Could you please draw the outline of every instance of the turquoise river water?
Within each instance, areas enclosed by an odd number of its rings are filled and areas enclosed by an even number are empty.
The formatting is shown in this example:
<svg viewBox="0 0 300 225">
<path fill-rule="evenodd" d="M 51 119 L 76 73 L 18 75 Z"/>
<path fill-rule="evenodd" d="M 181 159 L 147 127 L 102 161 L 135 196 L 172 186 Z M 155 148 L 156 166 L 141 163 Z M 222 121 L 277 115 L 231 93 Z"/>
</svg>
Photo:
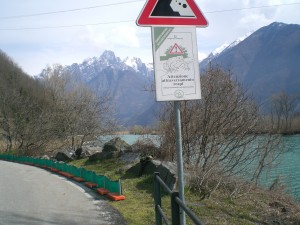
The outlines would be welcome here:
<svg viewBox="0 0 300 225">
<path fill-rule="evenodd" d="M 293 196 L 300 202 L 300 135 L 293 135 L 289 136 L 283 136 L 284 147 L 286 152 L 281 155 L 278 160 L 278 165 L 270 170 L 270 172 L 266 173 L 262 180 L 266 182 L 269 186 L 273 182 L 276 177 L 280 177 L 280 182 L 286 186 L 287 192 Z"/>
</svg>

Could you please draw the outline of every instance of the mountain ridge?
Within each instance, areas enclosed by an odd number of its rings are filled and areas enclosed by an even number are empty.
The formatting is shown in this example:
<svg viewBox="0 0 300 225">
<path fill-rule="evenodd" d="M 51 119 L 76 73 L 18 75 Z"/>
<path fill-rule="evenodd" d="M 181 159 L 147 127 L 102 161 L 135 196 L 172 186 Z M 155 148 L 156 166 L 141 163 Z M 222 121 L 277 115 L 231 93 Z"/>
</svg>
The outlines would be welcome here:
<svg viewBox="0 0 300 225">
<path fill-rule="evenodd" d="M 153 95 L 145 89 L 153 83 L 153 65 L 143 63 L 141 59 L 136 57 L 126 57 L 123 61 L 118 57 L 116 57 L 114 51 L 106 50 L 98 57 L 94 57 L 86 59 L 81 63 L 75 63 L 69 66 L 62 67 L 62 72 L 70 73 L 72 77 L 84 83 L 96 93 L 100 96 L 103 95 L 109 95 L 112 99 L 112 104 L 116 106 L 116 115 L 122 125 L 125 126 L 141 125 L 146 126 L 154 123 L 155 121 L 154 111 L 156 103 Z M 153 112 L 153 116 L 140 116 L 148 113 L 145 112 Z M 40 76 L 44 76 L 47 70 L 43 70 Z"/>
<path fill-rule="evenodd" d="M 214 52 L 199 64 L 201 71 L 205 70 L 209 65 L 217 65 L 226 70 L 231 70 L 233 74 L 241 84 L 254 95 L 255 99 L 259 102 L 267 102 L 271 95 L 282 91 L 292 94 L 299 93 L 300 81 L 299 73 L 300 69 L 300 25 L 293 25 L 276 22 L 250 33 L 226 46 L 224 46 L 223 51 Z M 98 57 L 94 57 L 86 59 L 81 63 L 75 63 L 69 66 L 63 67 L 63 70 L 68 72 L 76 79 L 80 80 L 97 93 L 111 95 L 113 100 L 112 104 L 116 105 L 117 117 L 123 126 L 141 125 L 145 126 L 153 124 L 157 122 L 156 115 L 159 109 L 159 103 L 155 101 L 153 93 L 146 91 L 154 82 L 154 76 L 153 65 L 144 63 L 137 57 L 127 57 L 122 60 L 115 55 L 113 51 L 106 50 Z"/>
<path fill-rule="evenodd" d="M 200 64 L 200 68 L 202 71 L 206 69 L 209 64 L 215 66 L 217 65 L 226 70 L 231 70 L 233 74 L 241 84 L 242 83 L 250 92 L 254 93 L 254 97 L 261 102 L 268 102 L 270 96 L 279 92 L 285 92 L 289 94 L 299 94 L 300 79 L 297 71 L 300 71 L 300 25 L 294 24 L 287 24 L 275 22 L 267 26 L 261 28 L 254 32 L 245 39 L 233 47 L 222 52 L 215 57 L 203 60 Z"/>
</svg>

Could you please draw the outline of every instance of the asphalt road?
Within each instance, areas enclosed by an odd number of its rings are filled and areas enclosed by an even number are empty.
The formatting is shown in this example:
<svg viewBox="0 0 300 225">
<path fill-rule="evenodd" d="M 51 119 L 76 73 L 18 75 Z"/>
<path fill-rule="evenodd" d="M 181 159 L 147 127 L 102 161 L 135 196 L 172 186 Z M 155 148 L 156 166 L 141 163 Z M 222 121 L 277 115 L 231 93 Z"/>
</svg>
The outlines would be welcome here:
<svg viewBox="0 0 300 225">
<path fill-rule="evenodd" d="M 120 214 L 109 205 L 106 198 L 98 195 L 93 191 L 83 186 L 42 169 L 10 162 L 0 161 L 0 225 L 110 225 L 119 225 L 126 224 Z"/>
</svg>

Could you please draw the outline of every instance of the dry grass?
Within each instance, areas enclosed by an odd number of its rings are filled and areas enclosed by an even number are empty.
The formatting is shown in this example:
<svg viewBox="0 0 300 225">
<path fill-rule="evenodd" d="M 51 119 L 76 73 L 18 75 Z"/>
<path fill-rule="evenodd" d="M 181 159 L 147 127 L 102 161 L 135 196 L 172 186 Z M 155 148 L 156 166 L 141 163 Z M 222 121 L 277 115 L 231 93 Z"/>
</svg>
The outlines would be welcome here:
<svg viewBox="0 0 300 225">
<path fill-rule="evenodd" d="M 242 195 L 238 198 L 232 199 L 228 197 L 224 190 L 217 190 L 207 199 L 201 200 L 199 193 L 191 190 L 186 190 L 185 196 L 188 207 L 192 209 L 206 225 L 262 225 L 275 224 L 300 225 L 300 206 L 287 196 L 280 190 L 276 191 L 269 191 L 256 188 L 246 195 Z M 135 225 L 145 224 L 155 224 L 154 202 L 152 194 L 153 183 L 152 176 L 146 176 L 138 177 L 132 174 L 124 173 L 120 173 L 124 164 L 114 160 L 108 160 L 91 164 L 84 160 L 73 161 L 73 165 L 85 167 L 90 170 L 93 170 L 100 174 L 105 175 L 113 179 L 122 179 L 123 193 L 126 197 L 126 201 L 114 202 L 110 202 L 124 217 L 129 225 Z M 163 210 L 167 212 L 170 218 L 170 201 L 168 196 L 163 196 L 162 201 Z M 187 224 L 192 224 L 191 220 L 187 219 Z"/>
</svg>

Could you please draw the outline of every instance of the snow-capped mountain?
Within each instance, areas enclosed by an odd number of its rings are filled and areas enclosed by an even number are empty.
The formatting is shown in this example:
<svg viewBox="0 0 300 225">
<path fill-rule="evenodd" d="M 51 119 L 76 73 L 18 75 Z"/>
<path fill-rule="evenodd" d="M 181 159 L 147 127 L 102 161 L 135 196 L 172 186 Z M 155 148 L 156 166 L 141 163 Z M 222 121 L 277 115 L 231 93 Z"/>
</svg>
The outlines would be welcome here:
<svg viewBox="0 0 300 225">
<path fill-rule="evenodd" d="M 134 57 L 128 57 L 122 60 L 118 57 L 116 57 L 114 51 L 105 50 L 100 57 L 96 57 L 85 59 L 81 64 L 75 63 L 70 66 L 66 66 L 64 69 L 73 74 L 80 74 L 81 78 L 86 82 L 90 81 L 97 76 L 102 72 L 108 68 L 112 68 L 116 70 L 121 71 L 131 70 L 137 73 L 147 77 L 153 75 L 153 68 L 151 65 L 143 63 L 140 58 Z"/>
<path fill-rule="evenodd" d="M 260 100 L 266 102 L 271 95 L 277 92 L 284 91 L 288 93 L 299 93 L 300 81 L 299 73 L 300 69 L 300 25 L 277 23 L 273 23 L 268 26 L 262 28 L 252 33 L 246 35 L 229 44 L 225 44 L 213 51 L 210 56 L 200 63 L 200 70 L 205 70 L 208 64 L 221 66 L 226 70 L 230 70 L 236 77 L 248 90 L 253 92 L 255 97 Z M 98 93 L 100 92 L 111 95 L 116 106 L 117 116 L 121 123 L 127 126 L 136 125 L 149 125 L 156 121 L 155 114 L 160 105 L 155 100 L 154 94 L 149 92 L 145 91 L 145 87 L 153 84 L 153 65 L 143 63 L 138 57 L 127 57 L 123 60 L 115 56 L 114 52 L 110 51 L 106 51 L 99 57 L 95 57 L 84 60 L 80 65 L 76 63 L 62 68 L 75 78 L 85 83 L 93 90 Z"/>
<path fill-rule="evenodd" d="M 147 125 L 152 123 L 155 118 L 155 112 L 142 116 L 145 112 L 149 112 L 154 109 L 156 104 L 154 96 L 150 92 L 145 91 L 145 87 L 150 86 L 153 81 L 153 65 L 143 63 L 142 60 L 136 57 L 127 57 L 123 60 L 115 56 L 115 52 L 106 50 L 102 53 L 100 57 L 95 57 L 84 60 L 81 64 L 75 63 L 69 66 L 62 67 L 62 72 L 66 72 L 71 75 L 71 77 L 88 85 L 93 90 L 99 94 L 109 94 L 113 100 L 112 104 L 116 105 L 117 117 L 120 120 L 121 124 L 128 126 L 137 124 L 140 125 Z M 46 69 L 41 74 L 46 73 Z"/>
<path fill-rule="evenodd" d="M 226 42 L 222 45 L 220 46 L 210 53 L 208 57 L 200 63 L 207 64 L 213 60 L 215 58 L 224 53 L 232 48 L 236 46 L 247 38 L 253 33 L 251 32 L 249 32 L 243 36 L 238 38 L 234 41 L 232 43 L 228 43 Z"/>
<path fill-rule="evenodd" d="M 132 57 L 126 57 L 123 61 L 123 63 L 129 67 L 133 68 L 135 71 L 141 73 L 142 75 L 149 76 L 153 74 L 153 64 L 148 63 L 148 64 L 143 63 L 140 58 Z"/>
</svg>

